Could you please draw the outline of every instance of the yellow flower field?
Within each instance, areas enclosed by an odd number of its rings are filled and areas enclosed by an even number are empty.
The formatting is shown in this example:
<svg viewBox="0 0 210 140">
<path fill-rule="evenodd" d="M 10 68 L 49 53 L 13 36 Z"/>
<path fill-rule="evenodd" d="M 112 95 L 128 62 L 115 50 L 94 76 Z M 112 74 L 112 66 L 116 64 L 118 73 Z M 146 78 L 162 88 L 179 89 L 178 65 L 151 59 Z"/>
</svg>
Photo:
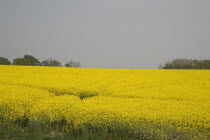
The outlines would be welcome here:
<svg viewBox="0 0 210 140">
<path fill-rule="evenodd" d="M 99 69 L 77 68 L 44 67 L 22 66 L 0 66 L 0 117 L 1 125 L 6 125 L 14 122 L 18 120 L 22 120 L 27 119 L 29 123 L 34 122 L 40 123 L 44 128 L 48 128 L 56 130 L 70 132 L 79 130 L 84 131 L 107 133 L 120 133 L 127 134 L 135 138 L 144 139 L 210 139 L 210 70 L 151 70 L 129 69 Z"/>
</svg>

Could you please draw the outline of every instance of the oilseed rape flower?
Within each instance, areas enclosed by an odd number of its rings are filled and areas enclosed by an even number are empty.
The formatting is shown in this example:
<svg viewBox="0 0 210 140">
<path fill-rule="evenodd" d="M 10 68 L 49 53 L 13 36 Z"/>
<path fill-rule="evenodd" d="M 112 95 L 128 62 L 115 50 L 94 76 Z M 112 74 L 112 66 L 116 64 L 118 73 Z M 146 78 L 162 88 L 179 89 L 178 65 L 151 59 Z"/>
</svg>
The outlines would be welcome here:
<svg viewBox="0 0 210 140">
<path fill-rule="evenodd" d="M 44 128 L 49 129 L 72 132 L 77 131 L 85 131 L 103 133 L 115 133 L 126 134 L 138 139 L 209 139 L 210 133 L 210 114 L 209 110 L 210 106 L 210 70 L 150 70 L 128 69 L 98 69 L 76 68 L 43 67 L 21 66 L 0 66 L 0 125 L 4 122 L 13 123 L 18 120 L 22 120 L 27 119 L 29 124 L 33 122 L 38 123 Z"/>
</svg>

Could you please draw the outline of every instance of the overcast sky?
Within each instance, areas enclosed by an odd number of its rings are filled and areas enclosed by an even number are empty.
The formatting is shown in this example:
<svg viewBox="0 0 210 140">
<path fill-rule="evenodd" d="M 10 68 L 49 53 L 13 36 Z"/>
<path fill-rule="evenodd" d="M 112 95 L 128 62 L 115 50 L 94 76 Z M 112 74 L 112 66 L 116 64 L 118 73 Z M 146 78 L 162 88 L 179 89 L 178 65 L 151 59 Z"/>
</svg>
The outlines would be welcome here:
<svg viewBox="0 0 210 140">
<path fill-rule="evenodd" d="M 57 59 L 63 64 L 70 60 L 80 61 L 84 67 L 95 68 L 134 68 L 139 69 L 157 68 L 159 65 L 176 58 L 203 59 L 210 59 L 210 0 L 0 0 L 0 56 L 6 57 L 12 60 L 18 57 L 23 57 L 24 54 L 31 54 L 41 60 L 49 58 Z"/>
</svg>

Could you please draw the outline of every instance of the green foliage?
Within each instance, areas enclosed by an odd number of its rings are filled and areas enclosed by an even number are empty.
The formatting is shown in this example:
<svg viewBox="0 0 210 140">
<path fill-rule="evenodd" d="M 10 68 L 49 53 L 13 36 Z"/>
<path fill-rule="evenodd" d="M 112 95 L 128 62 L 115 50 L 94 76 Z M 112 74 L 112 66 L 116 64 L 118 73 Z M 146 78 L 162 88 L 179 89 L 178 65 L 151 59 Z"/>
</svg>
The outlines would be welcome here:
<svg viewBox="0 0 210 140">
<path fill-rule="evenodd" d="M 66 65 L 65 63 L 65 67 L 71 67 L 71 65 L 67 63 Z"/>
<path fill-rule="evenodd" d="M 70 61 L 64 65 L 66 66 L 64 67 L 73 67 L 77 68 L 81 67 L 81 64 L 78 62 L 74 61 Z"/>
<path fill-rule="evenodd" d="M 6 127 L 0 126 L 0 139 L 3 140 L 10 140 L 8 139 L 17 140 L 134 140 L 138 138 L 131 136 L 127 134 L 127 135 L 123 133 L 105 133 L 93 132 L 86 130 L 85 130 L 81 132 L 77 132 L 71 131 L 73 132 L 52 131 L 54 130 L 47 131 L 42 129 L 38 124 L 34 124 L 26 128 L 20 128 L 10 129 Z"/>
<path fill-rule="evenodd" d="M 62 66 L 60 62 L 56 60 L 50 59 L 48 59 L 42 62 L 42 66 L 56 66 L 61 67 Z"/>
<path fill-rule="evenodd" d="M 30 61 L 26 59 L 22 58 L 16 58 L 15 60 L 14 58 L 13 65 L 32 65 Z"/>
<path fill-rule="evenodd" d="M 51 59 L 48 59 L 44 61 L 40 62 L 38 59 L 31 55 L 24 55 L 24 57 L 22 58 L 18 58 L 14 59 L 13 63 L 10 62 L 7 58 L 1 57 L 0 58 L 0 65 L 12 65 L 10 64 L 17 65 L 24 65 L 39 66 L 55 66 L 62 67 L 62 65 L 59 61 Z M 64 67 L 81 67 L 81 64 L 78 62 L 74 61 L 70 61 L 64 65 L 66 66 Z"/>
<path fill-rule="evenodd" d="M 166 69 L 210 69 L 210 60 L 197 60 L 181 59 L 176 59 L 170 62 L 168 62 L 161 68 Z"/>
<path fill-rule="evenodd" d="M 24 55 L 23 59 L 29 60 L 31 64 L 31 65 L 36 66 L 40 66 L 41 65 L 40 61 L 33 56 L 31 55 Z"/>
<path fill-rule="evenodd" d="M 30 65 L 34 66 L 41 65 L 41 64 L 38 59 L 37 60 L 34 56 L 30 55 L 24 55 L 24 57 L 22 58 L 18 58 L 14 59 L 13 64 L 14 65 Z"/>
<path fill-rule="evenodd" d="M 0 58 L 0 65 L 11 65 L 11 63 L 7 58 L 1 57 Z"/>
</svg>

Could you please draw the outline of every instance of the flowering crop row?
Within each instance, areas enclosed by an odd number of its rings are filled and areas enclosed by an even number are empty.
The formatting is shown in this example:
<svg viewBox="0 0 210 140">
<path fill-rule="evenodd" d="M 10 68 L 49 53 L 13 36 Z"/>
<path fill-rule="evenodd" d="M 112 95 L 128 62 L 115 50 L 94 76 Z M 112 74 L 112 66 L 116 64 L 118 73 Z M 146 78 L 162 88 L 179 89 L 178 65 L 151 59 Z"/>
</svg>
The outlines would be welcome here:
<svg viewBox="0 0 210 140">
<path fill-rule="evenodd" d="M 210 71 L 206 70 L 144 70 L 96 69 L 74 68 L 38 67 L 12 66 L 0 66 L 0 120 L 2 125 L 6 125 L 11 124 L 18 120 L 23 120 L 27 118 L 29 124 L 33 122 L 39 123 L 43 128 L 64 131 L 87 131 L 105 133 L 125 133 L 136 138 L 149 139 L 208 139 L 210 136 L 210 80 Z"/>
</svg>

